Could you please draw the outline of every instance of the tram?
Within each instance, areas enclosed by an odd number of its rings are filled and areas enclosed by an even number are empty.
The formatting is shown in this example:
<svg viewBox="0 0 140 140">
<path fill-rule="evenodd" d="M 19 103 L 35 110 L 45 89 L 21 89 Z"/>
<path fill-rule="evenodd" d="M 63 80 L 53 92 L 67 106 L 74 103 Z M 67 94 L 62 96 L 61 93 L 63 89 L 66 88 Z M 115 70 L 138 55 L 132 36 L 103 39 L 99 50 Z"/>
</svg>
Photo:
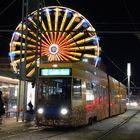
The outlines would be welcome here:
<svg viewBox="0 0 140 140">
<path fill-rule="evenodd" d="M 60 63 L 48 62 L 50 63 L 40 64 L 39 71 L 38 89 L 37 102 L 37 106 L 36 121 L 37 125 L 54 126 L 62 126 L 60 125 L 69 126 L 79 126 L 88 124 L 92 124 L 94 121 L 98 121 L 109 117 L 120 114 L 126 111 L 126 101 L 127 91 L 125 86 L 121 83 L 106 73 L 97 68 L 93 65 L 85 62 L 72 62 L 74 63 L 66 62 Z"/>
</svg>

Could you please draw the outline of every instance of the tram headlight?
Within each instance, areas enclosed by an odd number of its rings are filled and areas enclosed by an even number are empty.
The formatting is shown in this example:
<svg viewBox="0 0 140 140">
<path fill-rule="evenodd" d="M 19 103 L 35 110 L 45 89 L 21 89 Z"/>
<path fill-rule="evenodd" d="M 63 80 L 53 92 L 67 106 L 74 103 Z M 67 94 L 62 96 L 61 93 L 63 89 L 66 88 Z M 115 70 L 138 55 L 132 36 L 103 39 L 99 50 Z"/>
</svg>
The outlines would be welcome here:
<svg viewBox="0 0 140 140">
<path fill-rule="evenodd" d="M 64 108 L 63 107 L 60 111 L 60 112 L 62 115 L 66 115 L 68 113 L 68 109 Z"/>
<path fill-rule="evenodd" d="M 43 114 L 44 110 L 43 108 L 40 108 L 37 110 L 38 114 Z"/>
</svg>

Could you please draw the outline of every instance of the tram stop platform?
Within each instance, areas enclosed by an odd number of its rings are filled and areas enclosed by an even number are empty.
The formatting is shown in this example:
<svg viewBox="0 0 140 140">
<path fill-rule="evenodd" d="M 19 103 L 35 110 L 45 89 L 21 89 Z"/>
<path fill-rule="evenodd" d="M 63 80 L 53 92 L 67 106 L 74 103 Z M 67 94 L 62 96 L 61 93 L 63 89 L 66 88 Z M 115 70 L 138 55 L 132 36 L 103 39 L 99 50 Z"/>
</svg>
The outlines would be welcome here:
<svg viewBox="0 0 140 140">
<path fill-rule="evenodd" d="M 19 132 L 22 133 L 20 132 L 25 132 L 32 128 L 33 129 L 37 129 L 37 127 L 36 127 L 34 122 L 32 122 L 30 126 L 26 126 L 25 124 L 26 123 L 20 120 L 19 119 L 18 123 L 16 117 L 7 117 L 9 118 L 5 117 L 4 119 L 3 117 L 3 122 L 4 123 L 0 124 L 0 139 L 5 136 L 12 135 L 13 133 L 13 135 Z"/>
</svg>

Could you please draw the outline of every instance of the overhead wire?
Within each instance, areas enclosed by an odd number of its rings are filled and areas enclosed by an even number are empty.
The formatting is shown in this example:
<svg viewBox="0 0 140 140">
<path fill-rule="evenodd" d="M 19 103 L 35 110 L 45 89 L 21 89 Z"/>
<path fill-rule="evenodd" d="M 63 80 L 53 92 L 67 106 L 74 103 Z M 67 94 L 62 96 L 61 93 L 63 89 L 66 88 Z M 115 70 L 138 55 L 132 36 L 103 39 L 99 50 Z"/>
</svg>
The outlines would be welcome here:
<svg viewBox="0 0 140 140">
<path fill-rule="evenodd" d="M 62 6 L 62 5 L 59 0 L 56 0 L 59 5 Z"/>
<path fill-rule="evenodd" d="M 15 23 L 8 25 L 4 25 L 0 26 L 0 28 L 5 28 L 10 27 L 17 26 L 17 23 Z M 7 28 L 7 30 L 8 30 L 8 29 Z"/>
<path fill-rule="evenodd" d="M 0 3 L 1 6 L 1 3 L 4 3 L 2 2 L 6 0 L 1 0 Z"/>
<path fill-rule="evenodd" d="M 12 1 L 7 7 L 5 7 L 0 13 L 1 16 L 10 6 L 16 2 L 16 0 Z"/>
<path fill-rule="evenodd" d="M 102 49 L 103 54 L 104 52 L 105 58 L 106 56 L 108 60 L 120 71 L 126 76 L 126 73 L 113 61 Z"/>
<path fill-rule="evenodd" d="M 126 11 L 129 17 L 129 18 L 134 30 L 138 30 L 137 29 L 135 25 L 135 23 L 133 19 L 130 11 L 125 0 L 123 0 L 123 3 Z"/>
<path fill-rule="evenodd" d="M 102 53 L 103 52 L 105 57 L 114 65 L 117 69 L 125 75 L 125 78 L 120 82 L 124 82 L 124 81 L 128 79 L 126 78 L 128 78 L 126 73 L 112 60 L 102 49 Z M 136 88 L 136 86 L 132 80 L 130 80 L 131 84 Z"/>
<path fill-rule="evenodd" d="M 137 31 L 136 24 L 137 23 L 135 23 L 130 11 L 126 2 L 126 0 L 123 0 L 123 3 L 126 11 L 129 17 L 131 23 L 134 30 L 135 31 Z M 136 88 L 136 86 L 133 81 L 130 81 L 132 85 L 133 84 Z M 139 40 L 139 44 L 140 44 L 140 40 Z M 139 37 L 138 35 L 138 40 L 139 38 Z"/>
<path fill-rule="evenodd" d="M 129 17 L 131 23 L 134 30 L 134 31 L 138 31 L 137 30 L 136 24 L 140 24 L 139 23 L 135 23 L 130 11 L 125 0 L 123 0 L 123 3 L 126 11 Z M 135 36 L 136 35 L 139 41 L 139 45 L 140 43 L 140 34 L 139 33 L 137 34 L 136 32 Z"/>
</svg>

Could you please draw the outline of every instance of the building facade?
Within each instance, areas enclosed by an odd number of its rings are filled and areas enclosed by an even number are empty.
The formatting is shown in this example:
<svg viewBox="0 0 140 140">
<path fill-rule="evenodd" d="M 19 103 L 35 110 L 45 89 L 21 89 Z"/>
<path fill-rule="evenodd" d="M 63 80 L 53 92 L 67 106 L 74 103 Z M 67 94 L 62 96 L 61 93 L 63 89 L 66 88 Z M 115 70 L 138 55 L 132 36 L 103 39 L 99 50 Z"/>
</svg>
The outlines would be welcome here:
<svg viewBox="0 0 140 140">
<path fill-rule="evenodd" d="M 0 89 L 3 93 L 3 98 L 5 106 L 6 116 L 9 117 L 14 117 L 16 116 L 17 108 L 17 101 L 18 89 L 19 81 L 15 76 L 13 71 L 10 65 L 10 60 L 7 58 L 0 58 Z"/>
</svg>

